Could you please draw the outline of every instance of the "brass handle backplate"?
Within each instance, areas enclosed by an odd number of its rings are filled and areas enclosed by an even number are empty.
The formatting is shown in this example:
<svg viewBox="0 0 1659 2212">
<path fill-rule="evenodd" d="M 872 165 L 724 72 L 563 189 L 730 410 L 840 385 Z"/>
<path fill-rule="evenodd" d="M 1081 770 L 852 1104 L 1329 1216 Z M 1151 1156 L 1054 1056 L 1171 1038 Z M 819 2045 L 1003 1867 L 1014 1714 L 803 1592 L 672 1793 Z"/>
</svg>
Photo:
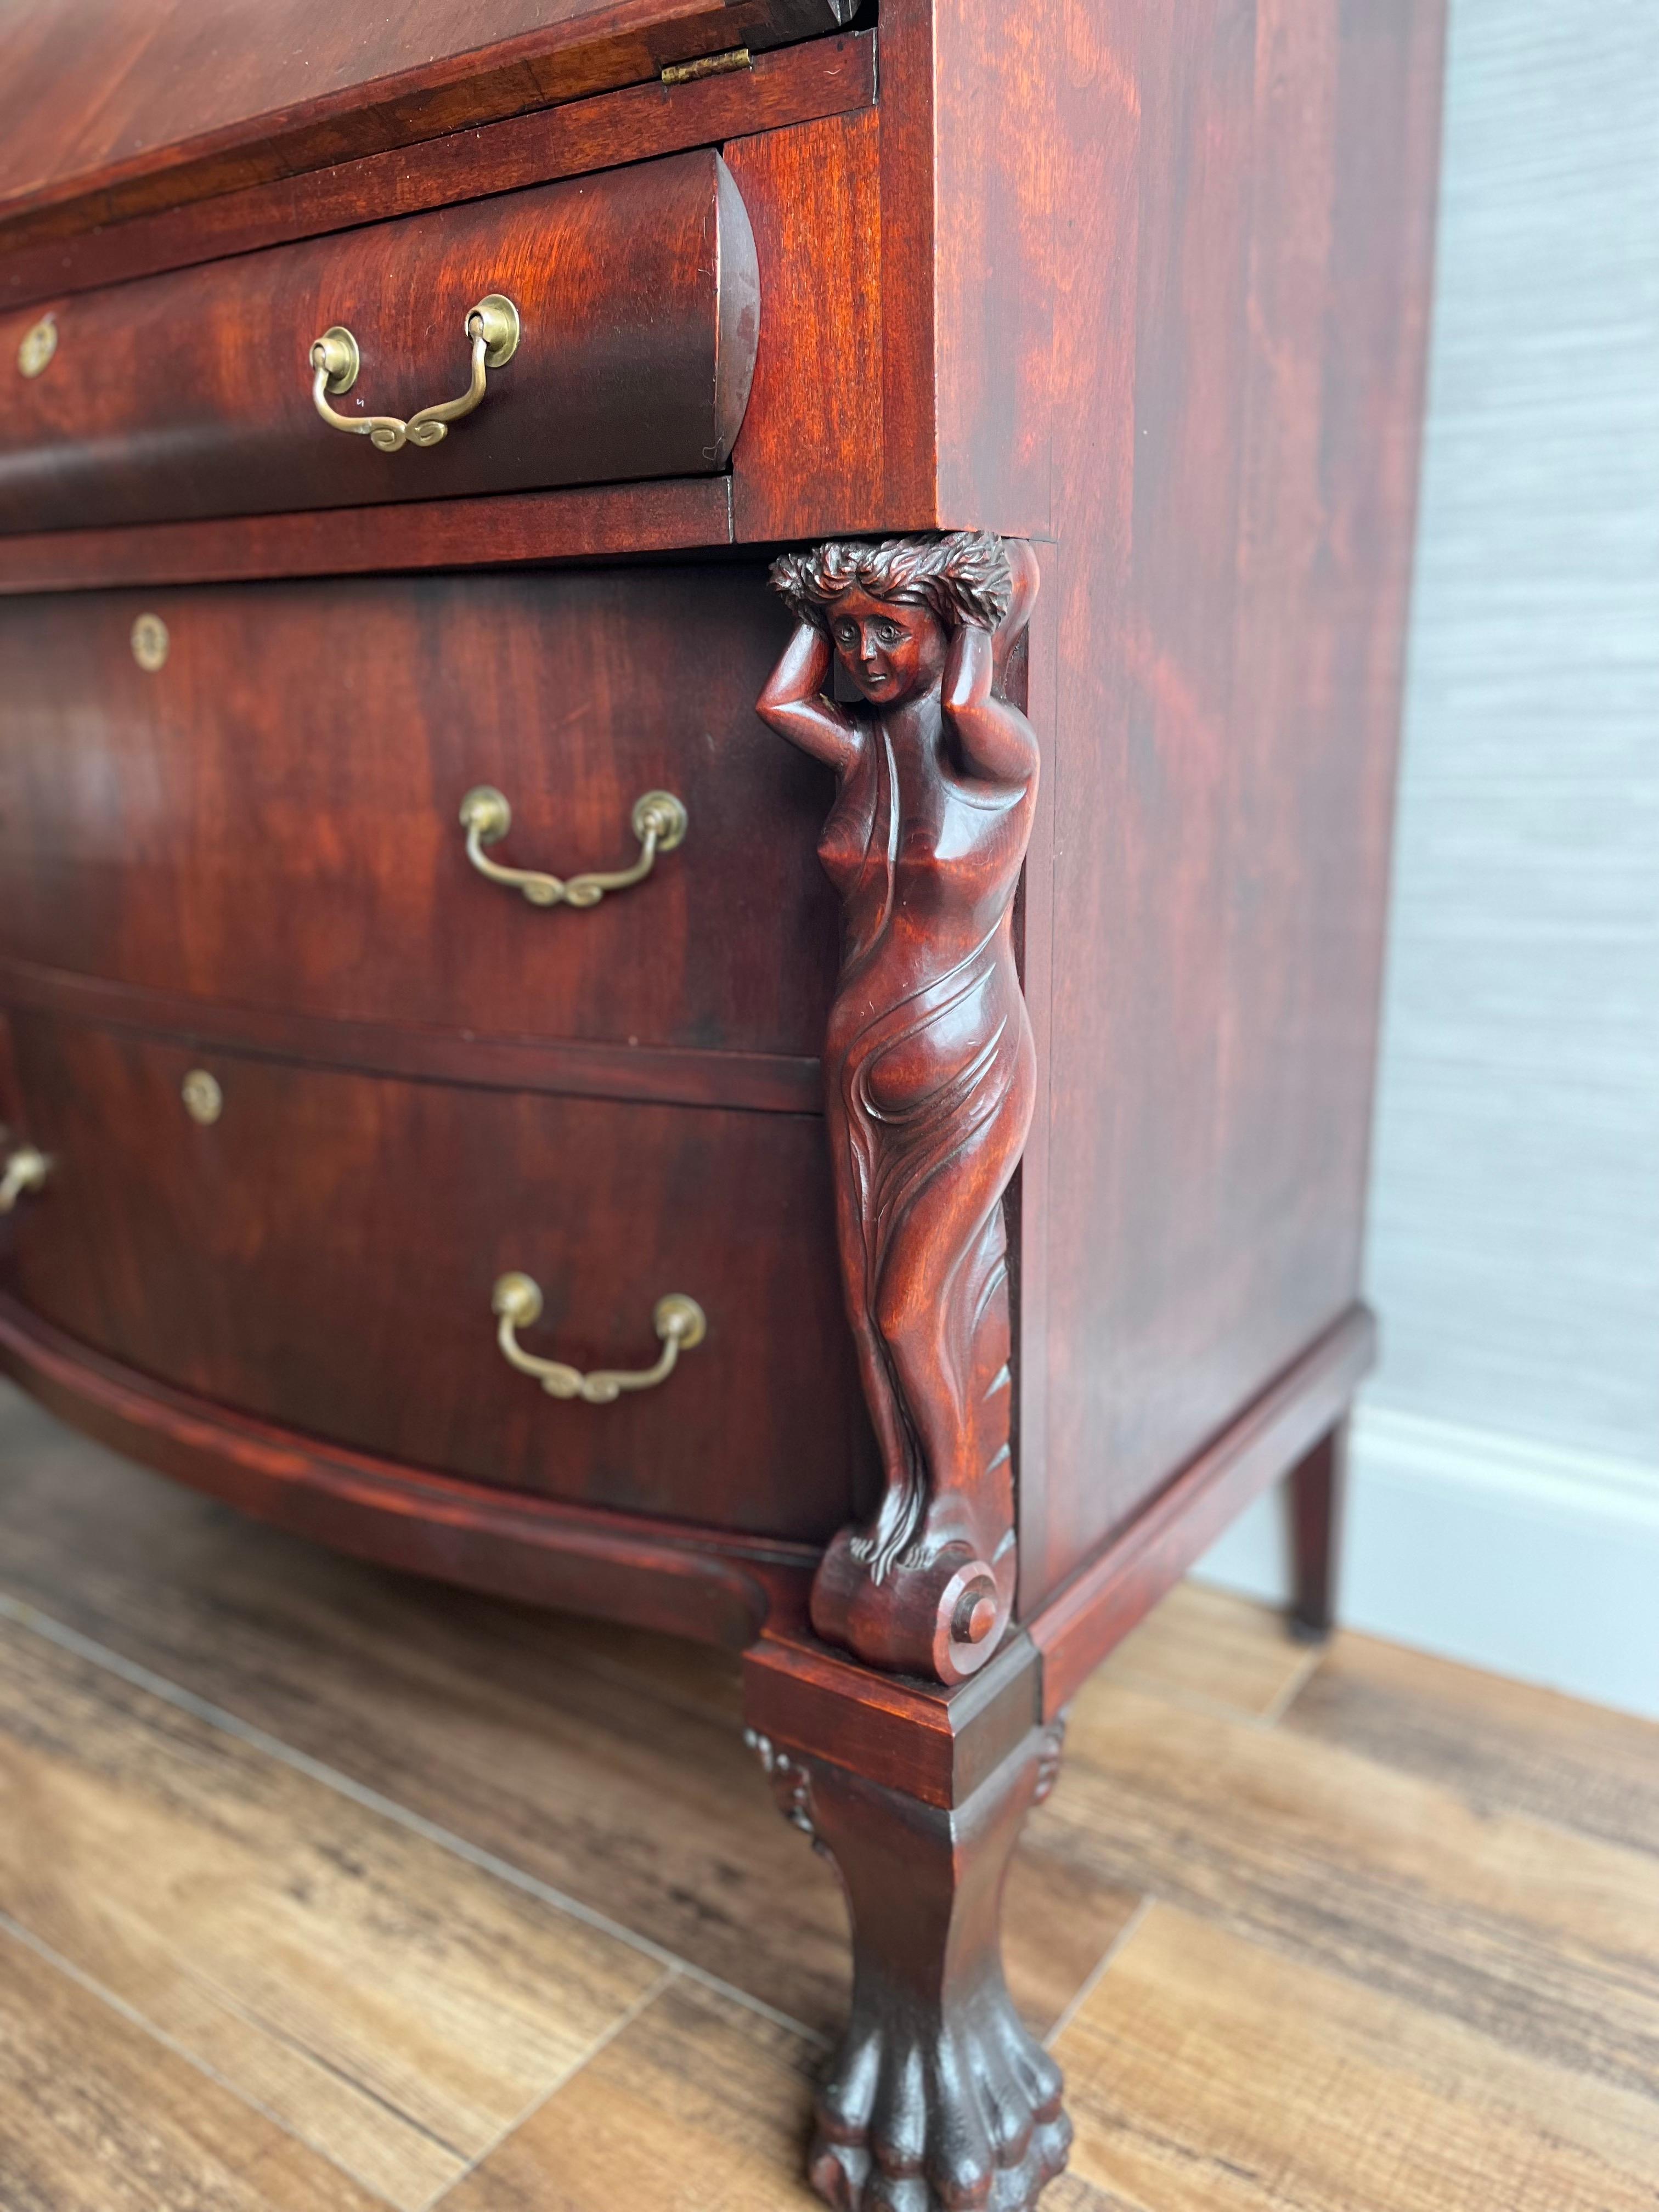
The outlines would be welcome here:
<svg viewBox="0 0 1659 2212">
<path fill-rule="evenodd" d="M 674 850 L 684 840 L 689 823 L 686 810 L 676 795 L 662 791 L 647 792 L 635 803 L 630 824 L 641 847 L 639 859 L 629 867 L 610 873 L 587 873 L 564 879 L 550 874 L 508 867 L 488 859 L 483 848 L 497 843 L 507 835 L 513 820 L 509 803 L 501 792 L 487 785 L 470 791 L 461 803 L 459 820 L 466 834 L 465 853 L 473 867 L 489 880 L 516 888 L 529 903 L 544 908 L 562 903 L 578 908 L 594 907 L 606 893 L 636 884 L 652 872 L 657 854 Z"/>
<path fill-rule="evenodd" d="M 44 1188 L 51 1165 L 46 1157 L 33 1146 L 26 1144 L 14 1147 L 4 1156 L 3 1167 L 0 1169 L 0 1214 L 10 1213 L 21 1196 L 37 1193 Z"/>
<path fill-rule="evenodd" d="M 456 399 L 422 408 L 407 420 L 388 416 L 347 416 L 328 404 L 330 395 L 340 396 L 354 386 L 362 363 L 358 343 L 349 328 L 332 325 L 313 342 L 310 352 L 313 403 L 320 417 L 333 428 L 368 437 L 378 450 L 392 453 L 407 443 L 427 448 L 444 440 L 450 422 L 474 410 L 485 397 L 488 370 L 502 368 L 515 353 L 520 338 L 520 321 L 514 302 L 502 295 L 490 293 L 469 310 L 464 328 L 471 346 L 471 381 L 467 391 Z"/>
<path fill-rule="evenodd" d="M 492 1309 L 497 1317 L 497 1340 L 501 1353 L 516 1370 L 537 1378 L 548 1394 L 562 1400 L 579 1399 L 593 1405 L 612 1404 L 623 1393 L 648 1389 L 664 1382 L 674 1369 L 681 1350 L 692 1350 L 704 1340 L 707 1324 L 702 1309 L 690 1297 L 676 1293 L 660 1298 L 653 1310 L 653 1327 L 664 1349 L 653 1367 L 638 1370 L 599 1370 L 586 1374 L 563 1363 L 538 1358 L 524 1351 L 517 1340 L 517 1328 L 533 1325 L 543 1311 L 544 1301 L 540 1287 L 525 1273 L 511 1273 L 502 1275 L 493 1287 Z"/>
</svg>

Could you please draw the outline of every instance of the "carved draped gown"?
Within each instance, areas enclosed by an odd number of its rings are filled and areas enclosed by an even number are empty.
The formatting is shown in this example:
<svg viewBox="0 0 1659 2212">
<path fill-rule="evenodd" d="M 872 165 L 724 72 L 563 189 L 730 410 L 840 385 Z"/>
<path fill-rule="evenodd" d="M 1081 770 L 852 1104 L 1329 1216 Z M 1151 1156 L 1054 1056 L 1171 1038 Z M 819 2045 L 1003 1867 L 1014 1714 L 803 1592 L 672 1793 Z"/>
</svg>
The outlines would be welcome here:
<svg viewBox="0 0 1659 2212">
<path fill-rule="evenodd" d="M 1011 909 L 1029 835 L 1036 781 L 1006 784 L 961 773 L 950 760 L 937 694 L 882 715 L 856 715 L 859 744 L 817 849 L 844 905 L 842 962 L 826 1039 L 826 1102 L 834 1151 L 840 1245 L 847 1299 L 886 1473 L 887 1491 L 875 1524 L 857 1547 L 876 1579 L 954 1542 L 979 1548 L 978 1522 L 1008 1527 L 1009 1324 L 1003 1196 L 1029 1130 L 1036 1084 L 1033 1040 L 1013 955 Z"/>
</svg>

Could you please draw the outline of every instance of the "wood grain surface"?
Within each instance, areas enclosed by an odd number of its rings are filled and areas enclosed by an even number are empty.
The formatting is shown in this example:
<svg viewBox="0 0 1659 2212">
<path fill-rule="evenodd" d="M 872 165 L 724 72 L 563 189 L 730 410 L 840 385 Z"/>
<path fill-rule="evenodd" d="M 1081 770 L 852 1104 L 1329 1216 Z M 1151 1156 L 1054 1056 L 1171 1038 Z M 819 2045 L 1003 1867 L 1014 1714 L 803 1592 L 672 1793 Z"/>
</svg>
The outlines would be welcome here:
<svg viewBox="0 0 1659 2212">
<path fill-rule="evenodd" d="M 815 857 L 823 809 L 820 773 L 766 732 L 753 706 L 789 624 L 755 564 L 396 579 L 40 598 L 0 605 L 0 868 L 7 880 L 0 951 L 56 970 L 248 1009 L 499 1038 L 549 1038 L 817 1057 L 839 951 L 837 904 Z M 468 866 L 458 808 L 471 787 L 486 783 L 508 798 L 514 826 L 491 858 L 563 874 L 623 866 L 638 856 L 631 810 L 647 791 L 672 791 L 688 811 L 687 836 L 644 880 L 587 910 L 536 908 Z M 167 626 L 167 663 L 153 674 L 136 665 L 130 635 L 146 611 Z"/>
<path fill-rule="evenodd" d="M 1651 2212 L 1659 2165 L 1659 2102 L 1650 2094 L 1612 2087 L 1508 2051 L 1430 2011 L 1376 1995 L 1159 1904 L 1138 1928 L 1059 2042 L 1078 2130 L 1075 2172 L 1158 2212 L 1436 2212 L 1442 2207 L 1504 2207 L 1504 2212 Z"/>
<path fill-rule="evenodd" d="M 874 97 L 875 37 L 866 32 L 755 54 L 750 67 L 670 86 L 659 82 L 635 85 L 294 177 L 280 178 L 100 230 L 0 253 L 0 309 L 337 229 L 664 154 L 870 105 Z"/>
<path fill-rule="evenodd" d="M 732 538 L 730 477 L 721 477 L 348 508 L 305 511 L 280 515 L 0 536 L 0 596 L 99 588 L 319 575 L 353 575 L 393 568 L 404 571 L 613 558 L 623 554 L 725 545 Z"/>
<path fill-rule="evenodd" d="M 53 1850 L 9 1880 L 74 1963 L 73 1942 L 182 2009 L 262 1998 L 222 2039 L 238 2075 L 216 2084 L 132 2019 L 46 1960 L 0 1966 L 0 2172 L 28 2163 L 30 2212 L 179 2212 L 187 2178 L 235 2212 L 362 2212 L 352 2183 L 243 2099 L 307 2060 L 256 2030 L 307 2024 L 343 1973 L 373 1984 L 331 2022 L 351 2075 L 307 2108 L 394 2179 L 410 2171 L 409 2112 L 488 2102 L 480 2082 L 526 2004 L 541 2037 L 591 2026 L 591 1982 L 533 1953 L 502 2019 L 469 2025 L 493 1974 L 498 1917 L 478 1903 L 479 1851 L 670 1945 L 685 1963 L 665 1982 L 644 1959 L 582 2066 L 443 2186 L 460 2212 L 708 2211 L 805 2205 L 796 2165 L 823 2033 L 843 2002 L 840 1906 L 828 1870 L 777 1818 L 737 1733 L 739 1694 L 731 1660 L 655 1638 L 488 1604 L 277 1539 L 94 1450 L 14 1396 L 0 1395 L 0 1753 L 10 1778 L 0 1823 L 51 1814 Z M 1008 1954 L 1032 2021 L 1055 2018 L 1079 2134 L 1073 2169 L 1042 2197 L 1048 2212 L 1651 2212 L 1659 2153 L 1659 2077 L 1646 2037 L 1659 1942 L 1659 1730 L 1353 1638 L 1309 1658 L 1266 1611 L 1188 1587 L 1079 1692 L 1060 1781 L 1015 1858 Z M 444 2024 L 467 2023 L 470 2064 L 459 2083 L 432 2045 L 434 1990 Z M 422 1972 L 419 2066 L 397 2016 L 417 1957 Z M 20 2017 L 32 2052 L 63 2053 L 48 2097 L 17 2054 Z M 112 1671 L 137 1663 L 182 1686 L 161 1698 Z M 395 2109 L 352 2100 L 357 2085 L 396 2080 Z M 365 1784 L 387 1792 L 385 1814 L 340 1795 Z"/>
<path fill-rule="evenodd" d="M 497 1882 L 251 1747 L 5 1621 L 0 1625 L 0 1910 L 362 2181 L 413 2212 L 580 2060 L 661 1973 L 653 1960 Z"/>
<path fill-rule="evenodd" d="M 718 155 L 704 149 L 88 292 L 58 304 L 56 353 L 39 376 L 17 380 L 0 425 L 0 531 L 24 532 L 409 501 L 553 486 L 715 473 L 729 453 L 748 395 L 760 314 L 753 242 L 741 198 Z M 404 417 L 469 389 L 468 313 L 486 295 L 504 294 L 518 309 L 522 332 L 512 360 L 491 372 L 482 403 L 434 446 L 386 452 L 319 419 L 313 398 L 312 343 L 329 327 L 348 327 L 362 352 L 356 381 L 329 403 L 343 418 Z M 0 357 L 11 360 L 35 313 L 33 306 L 0 316 Z"/>
<path fill-rule="evenodd" d="M 1179 1584 L 1108 1656 L 1094 1679 L 1255 1720 L 1272 1718 L 1281 1711 L 1318 1661 L 1285 1638 L 1263 1634 L 1263 1611 L 1260 1604 L 1225 1591 L 1188 1582 Z"/>
<path fill-rule="evenodd" d="M 720 2212 L 809 2212 L 818 2202 L 797 2172 L 818 2053 L 796 2035 L 699 1988 L 678 1981 L 664 1990 L 561 2093 L 536 2112 L 471 2176 L 445 2197 L 445 2212 L 575 2212 L 578 2207 L 720 2208 Z"/>
<path fill-rule="evenodd" d="M 1652 1723 L 1367 1637 L 1345 1632 L 1289 1709 L 1287 1725 L 1297 1734 L 1450 1790 L 1475 1811 L 1524 1816 L 1640 1851 L 1651 1851 L 1659 1835 L 1659 1771 Z"/>
<path fill-rule="evenodd" d="M 741 1743 L 740 1679 L 735 1659 L 672 1640 L 501 1603 L 374 1569 L 258 1528 L 75 1437 L 0 1384 L 0 1585 L 173 1680 L 201 1685 L 246 1720 L 491 1850 L 826 2036 L 837 2026 L 848 1989 L 845 1912 L 835 1876 L 777 1817 L 752 1754 Z M 1042 1851 L 1018 1856 L 1007 1893 L 1006 1950 L 1011 1989 L 1039 2030 L 1056 2021 L 1097 1955 L 1133 1912 L 1135 1898 Z"/>
<path fill-rule="evenodd" d="M 1316 1743 L 1285 1729 L 1267 1731 L 1194 1711 L 1174 1729 L 1164 1700 L 1110 1682 L 1091 1684 L 1072 1709 L 1066 1771 L 1070 1787 L 1035 1815 L 1031 1826 L 1079 1867 L 1123 1889 L 1142 1889 L 1322 1969 L 1455 2019 L 1536 2059 L 1647 2096 L 1659 2081 L 1659 1887 L 1653 1856 L 1469 1802 L 1456 1790 Z"/>
<path fill-rule="evenodd" d="M 1024 1617 L 1352 1301 L 1358 1287 L 1370 1088 L 1432 245 L 1442 15 L 1436 0 L 1348 8 L 1331 0 L 1161 0 L 1152 6 L 1023 9 L 1018 35 L 986 10 L 947 9 L 940 35 L 941 106 L 961 88 L 963 128 L 942 134 L 938 190 L 946 272 L 937 316 L 945 519 L 1013 518 L 1056 538 L 1054 700 L 1052 869 L 1036 844 L 1026 897 L 1051 902 L 1055 937 L 1044 1204 L 1030 1263 L 1048 1270 L 1046 1480 L 1021 1495 Z M 1021 130 L 989 128 L 990 115 L 1018 104 Z"/>
<path fill-rule="evenodd" d="M 43 1956 L 15 1929 L 0 1921 L 0 2187 L 11 2212 L 178 2212 L 201 2205 L 219 2212 L 380 2212 L 386 2203 L 213 2076 L 210 2053 L 205 2070 L 77 1980 L 57 1956 Z"/>
<path fill-rule="evenodd" d="M 210 9 L 182 0 L 40 0 L 9 12 L 0 43 L 0 217 L 9 217 L 3 243 L 74 235 L 99 224 L 657 76 L 662 65 L 745 45 L 758 47 L 834 29 L 852 13 L 847 0 L 420 0 L 370 19 L 340 15 L 319 0 L 218 0 Z"/>
<path fill-rule="evenodd" d="M 20 1294 L 46 1322 L 135 1371 L 237 1411 L 410 1466 L 579 1504 L 752 1534 L 820 1542 L 868 1496 L 875 1456 L 837 1290 L 821 1122 L 813 1116 L 635 1104 L 386 1080 L 27 1016 L 11 1022 L 26 1110 L 55 1161 L 46 1191 L 15 1224 L 13 1266 Z M 649 1369 L 660 1353 L 653 1313 L 666 1294 L 690 1296 L 704 1310 L 708 1335 L 659 1386 L 599 1404 L 556 1400 L 507 1363 L 498 1344 L 491 1290 L 507 1272 L 527 1273 L 546 1300 L 525 1349 L 586 1370 Z M 191 1120 L 180 1095 L 192 1070 L 211 1073 L 224 1103 L 210 1127 Z M 781 1233 L 733 1239 L 728 1225 L 748 1211 Z"/>
</svg>

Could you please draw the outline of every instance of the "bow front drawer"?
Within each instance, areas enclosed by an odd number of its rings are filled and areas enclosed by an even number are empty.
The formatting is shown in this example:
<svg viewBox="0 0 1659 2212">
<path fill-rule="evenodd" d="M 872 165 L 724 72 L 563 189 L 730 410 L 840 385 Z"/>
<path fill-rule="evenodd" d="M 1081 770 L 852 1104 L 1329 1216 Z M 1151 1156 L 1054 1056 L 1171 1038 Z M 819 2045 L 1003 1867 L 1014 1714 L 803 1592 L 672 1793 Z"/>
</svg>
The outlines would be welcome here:
<svg viewBox="0 0 1659 2212">
<path fill-rule="evenodd" d="M 838 915 L 815 850 L 823 811 L 820 770 L 767 732 L 752 708 L 787 627 L 755 562 L 323 582 L 20 599 L 0 606 L 0 986 L 21 988 L 15 963 L 165 998 L 343 1022 L 410 1025 L 472 1039 L 560 1038 L 616 1047 L 806 1057 L 818 1053 L 836 967 Z M 147 1025 L 190 1027 L 189 1007 L 136 1008 Z"/>
<path fill-rule="evenodd" d="M 723 467 L 743 417 L 754 364 L 760 309 L 754 240 L 738 188 L 717 153 L 701 150 L 94 291 L 0 319 L 0 370 L 9 386 L 0 417 L 0 531 L 13 532 L 362 504 L 533 488 L 711 473 Z"/>
<path fill-rule="evenodd" d="M 15 1284 L 35 1313 L 125 1365 L 216 1402 L 399 1462 L 550 1497 L 801 1540 L 823 1540 L 871 1492 L 874 1448 L 841 1304 L 823 1126 L 811 1115 L 633 1104 L 380 1079 L 36 1015 L 12 1017 L 15 1083 L 43 1164 L 8 1219 Z"/>
</svg>

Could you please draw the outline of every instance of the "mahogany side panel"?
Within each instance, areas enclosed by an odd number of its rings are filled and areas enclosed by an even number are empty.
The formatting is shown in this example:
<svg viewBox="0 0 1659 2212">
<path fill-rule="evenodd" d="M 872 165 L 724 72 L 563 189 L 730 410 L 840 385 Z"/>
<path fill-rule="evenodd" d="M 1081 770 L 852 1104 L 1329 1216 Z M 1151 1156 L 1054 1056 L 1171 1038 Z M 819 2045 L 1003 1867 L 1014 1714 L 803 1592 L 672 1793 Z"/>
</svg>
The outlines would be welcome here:
<svg viewBox="0 0 1659 2212">
<path fill-rule="evenodd" d="M 645 82 L 292 177 L 284 177 L 82 234 L 6 252 L 0 229 L 0 310 L 99 286 L 595 170 L 871 106 L 875 97 L 875 34 L 860 32 L 756 54 L 749 68 L 679 83 Z"/>
<path fill-rule="evenodd" d="M 723 546 L 732 539 L 731 477 L 725 475 L 644 484 L 524 493 L 227 519 L 0 535 L 0 597 L 126 586 L 240 581 L 611 559 L 623 556 Z"/>
<path fill-rule="evenodd" d="M 813 854 L 823 804 L 818 772 L 771 740 L 752 704 L 789 627 L 757 564 L 748 562 L 490 576 L 404 578 L 13 599 L 0 605 L 0 954 L 40 969 L 279 1016 L 448 1031 L 455 1041 L 568 1038 L 594 1044 L 817 1059 L 836 970 L 837 906 Z M 673 792 L 688 810 L 687 836 L 646 878 L 588 910 L 537 908 L 469 866 L 458 812 L 464 794 L 483 784 L 507 796 L 514 820 L 495 859 L 567 873 L 620 866 L 637 854 L 630 812 L 642 793 Z M 137 665 L 129 640 L 139 613 L 160 615 L 170 633 L 166 665 L 153 672 Z"/>
<path fill-rule="evenodd" d="M 147 278 L 61 301 L 56 350 L 38 376 L 16 379 L 0 420 L 0 530 L 21 531 L 387 502 L 556 485 L 714 473 L 728 454 L 748 394 L 760 315 L 753 243 L 741 200 L 720 156 L 704 149 Z M 385 452 L 320 420 L 313 401 L 310 349 L 326 328 L 349 327 L 362 352 L 356 383 L 330 402 L 343 418 L 407 417 L 468 387 L 468 310 L 496 292 L 515 302 L 523 331 L 512 360 L 490 373 L 483 402 L 434 445 Z M 0 358 L 13 356 L 33 310 L 0 318 Z"/>
<path fill-rule="evenodd" d="M 1055 542 L 1052 663 L 1032 662 L 1033 695 L 1054 701 L 1052 872 L 1045 886 L 1055 945 L 1042 1221 L 1048 1338 L 1043 1484 L 1022 1489 L 1020 1618 L 1037 1607 L 1357 1296 L 1431 250 L 1443 11 L 1438 0 L 1386 0 L 1358 10 L 1330 0 L 1122 0 L 1081 12 L 1039 1 L 1013 19 L 938 5 L 938 349 L 941 518 L 1048 530 Z"/>
<path fill-rule="evenodd" d="M 197 0 L 31 0 L 7 9 L 0 28 L 0 246 L 78 234 L 138 215 L 655 77 L 665 65 L 744 46 L 757 49 L 833 30 L 850 19 L 854 0 L 413 0 L 370 16 L 320 0 L 224 0 L 206 12 Z"/>
<path fill-rule="evenodd" d="M 0 1292 L 0 1369 L 63 1419 L 112 1449 L 298 1536 L 402 1569 L 532 1604 L 615 1619 L 738 1650 L 752 1642 L 773 1608 L 799 1602 L 812 1554 L 732 1539 L 696 1540 L 672 1525 L 518 1496 L 396 1465 L 247 1418 L 155 1382 L 86 1350 Z"/>
<path fill-rule="evenodd" d="M 307 1069 L 16 1012 L 12 1018 L 22 1092 L 52 1171 L 45 1189 L 11 1216 L 16 1291 L 43 1319 L 112 1358 L 200 1397 L 401 1463 L 555 1498 L 741 1533 L 819 1543 L 870 1498 L 875 1456 L 836 1291 L 831 1206 L 819 1118 L 531 1096 Z M 491 1290 L 509 1270 L 529 1274 L 544 1292 L 544 1316 L 522 1332 L 526 1350 L 587 1370 L 650 1368 L 660 1351 L 652 1319 L 658 1299 L 678 1291 L 703 1308 L 708 1335 L 660 1385 L 603 1404 L 556 1401 L 498 1348 Z M 222 1113 L 201 1127 L 183 1104 L 184 1078 L 198 1067 L 220 1085 Z"/>
</svg>

